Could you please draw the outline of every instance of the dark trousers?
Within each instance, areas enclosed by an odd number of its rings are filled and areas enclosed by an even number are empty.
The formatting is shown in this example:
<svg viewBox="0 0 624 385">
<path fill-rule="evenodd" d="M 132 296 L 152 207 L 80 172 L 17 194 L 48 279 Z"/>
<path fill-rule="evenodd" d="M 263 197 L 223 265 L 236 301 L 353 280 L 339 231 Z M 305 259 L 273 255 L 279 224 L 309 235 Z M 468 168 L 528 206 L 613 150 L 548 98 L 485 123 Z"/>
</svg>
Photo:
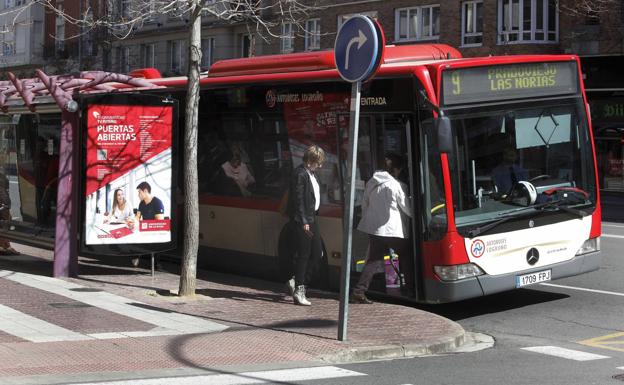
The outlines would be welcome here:
<svg viewBox="0 0 624 385">
<path fill-rule="evenodd" d="M 368 289 L 372 280 L 374 275 L 378 273 L 385 273 L 385 269 L 384 256 L 389 254 L 389 249 L 392 248 L 399 257 L 399 268 L 405 279 L 405 286 L 408 291 L 414 287 L 414 273 L 413 258 L 410 252 L 410 242 L 407 238 L 385 237 L 374 235 L 369 235 L 369 254 L 363 270 L 358 281 L 353 290 L 354 294 L 364 294 Z"/>
<path fill-rule="evenodd" d="M 293 259 L 294 265 L 295 285 L 297 286 L 306 284 L 305 279 L 309 261 L 313 261 L 316 262 L 322 256 L 322 244 L 320 234 L 316 223 L 309 224 L 312 235 L 307 234 L 303 229 L 303 225 L 293 221 L 293 233 L 295 246 Z"/>
</svg>

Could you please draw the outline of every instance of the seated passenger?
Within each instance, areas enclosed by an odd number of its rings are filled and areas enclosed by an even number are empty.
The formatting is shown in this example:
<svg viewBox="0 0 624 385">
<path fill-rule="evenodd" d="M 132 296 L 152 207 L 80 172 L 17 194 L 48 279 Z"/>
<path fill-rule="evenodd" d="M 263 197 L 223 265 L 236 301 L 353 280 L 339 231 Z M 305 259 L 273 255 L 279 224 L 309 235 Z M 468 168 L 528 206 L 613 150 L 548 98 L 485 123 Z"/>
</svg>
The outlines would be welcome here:
<svg viewBox="0 0 624 385">
<path fill-rule="evenodd" d="M 512 187 L 519 181 L 524 181 L 528 179 L 528 171 L 516 163 L 517 159 L 517 150 L 514 148 L 507 148 L 503 151 L 502 162 L 492 170 L 492 177 L 495 183 L 499 193 L 505 194 L 509 193 Z"/>
<path fill-rule="evenodd" d="M 242 160 L 240 152 L 233 150 L 232 153 L 232 159 L 222 164 L 222 168 L 226 176 L 232 179 L 236 184 L 240 190 L 242 196 L 250 196 L 249 186 L 255 183 L 255 180 L 248 167 Z"/>
</svg>

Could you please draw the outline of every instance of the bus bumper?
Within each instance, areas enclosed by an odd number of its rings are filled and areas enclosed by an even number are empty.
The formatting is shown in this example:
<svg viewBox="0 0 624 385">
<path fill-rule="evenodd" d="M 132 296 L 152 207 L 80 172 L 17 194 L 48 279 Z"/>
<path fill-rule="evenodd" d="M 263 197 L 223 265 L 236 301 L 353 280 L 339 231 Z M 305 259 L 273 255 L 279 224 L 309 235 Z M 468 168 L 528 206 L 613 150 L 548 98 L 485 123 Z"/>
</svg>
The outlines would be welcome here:
<svg viewBox="0 0 624 385">
<path fill-rule="evenodd" d="M 551 269 L 551 280 L 563 278 L 597 270 L 600 266 L 602 260 L 600 251 L 574 257 L 570 260 L 554 264 L 512 273 L 493 276 L 491 275 L 485 275 L 453 282 L 446 282 L 428 279 L 425 283 L 426 297 L 425 302 L 430 303 L 442 303 L 453 302 L 515 289 L 517 276 Z"/>
</svg>

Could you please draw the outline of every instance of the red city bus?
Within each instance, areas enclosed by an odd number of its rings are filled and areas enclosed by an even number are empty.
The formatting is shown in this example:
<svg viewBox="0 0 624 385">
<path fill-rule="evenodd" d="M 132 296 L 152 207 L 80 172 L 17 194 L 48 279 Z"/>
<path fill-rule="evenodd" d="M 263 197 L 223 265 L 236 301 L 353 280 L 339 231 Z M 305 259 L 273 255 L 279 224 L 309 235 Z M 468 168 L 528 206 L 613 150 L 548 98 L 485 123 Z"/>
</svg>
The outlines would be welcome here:
<svg viewBox="0 0 624 385">
<path fill-rule="evenodd" d="M 383 63 L 374 79 L 363 84 L 359 135 L 354 228 L 361 217 L 360 203 L 365 184 L 389 152 L 403 154 L 409 163 L 404 176 L 415 213 L 411 220 L 411 255 L 398 255 L 414 263 L 415 287 L 401 289 L 383 277 L 373 284 L 372 289 L 422 302 L 441 303 L 481 296 L 595 270 L 600 266 L 600 206 L 592 135 L 578 58 L 572 55 L 546 55 L 464 58 L 453 47 L 437 44 L 387 46 Z M 326 259 L 319 277 L 333 289 L 339 286 L 343 233 L 343 207 L 349 125 L 350 86 L 339 78 L 331 51 L 324 51 L 227 60 L 215 62 L 201 80 L 198 147 L 200 206 L 200 265 L 257 276 L 284 279 L 290 260 L 281 232 L 287 220 L 279 210 L 292 169 L 301 163 L 304 149 L 313 143 L 327 150 L 327 161 L 317 173 L 321 192 L 319 226 L 324 242 Z M 148 80 L 166 88 L 152 92 L 166 92 L 183 102 L 187 78 L 157 78 Z M 354 230 L 354 271 L 366 257 L 367 236 Z"/>
</svg>

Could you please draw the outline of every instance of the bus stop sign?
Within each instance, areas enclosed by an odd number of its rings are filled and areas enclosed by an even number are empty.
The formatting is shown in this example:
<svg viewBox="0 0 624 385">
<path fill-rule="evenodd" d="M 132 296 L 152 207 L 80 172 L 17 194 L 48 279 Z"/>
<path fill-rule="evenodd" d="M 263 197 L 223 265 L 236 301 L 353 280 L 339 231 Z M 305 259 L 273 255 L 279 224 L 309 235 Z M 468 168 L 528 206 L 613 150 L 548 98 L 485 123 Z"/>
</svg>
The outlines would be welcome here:
<svg viewBox="0 0 624 385">
<path fill-rule="evenodd" d="M 364 81 L 373 76 L 379 67 L 383 56 L 383 52 L 385 44 L 385 40 L 382 29 L 377 22 L 366 16 L 358 15 L 350 18 L 343 24 L 338 32 L 335 43 L 334 52 L 336 66 L 341 77 L 348 82 L 354 83 Z"/>
</svg>

